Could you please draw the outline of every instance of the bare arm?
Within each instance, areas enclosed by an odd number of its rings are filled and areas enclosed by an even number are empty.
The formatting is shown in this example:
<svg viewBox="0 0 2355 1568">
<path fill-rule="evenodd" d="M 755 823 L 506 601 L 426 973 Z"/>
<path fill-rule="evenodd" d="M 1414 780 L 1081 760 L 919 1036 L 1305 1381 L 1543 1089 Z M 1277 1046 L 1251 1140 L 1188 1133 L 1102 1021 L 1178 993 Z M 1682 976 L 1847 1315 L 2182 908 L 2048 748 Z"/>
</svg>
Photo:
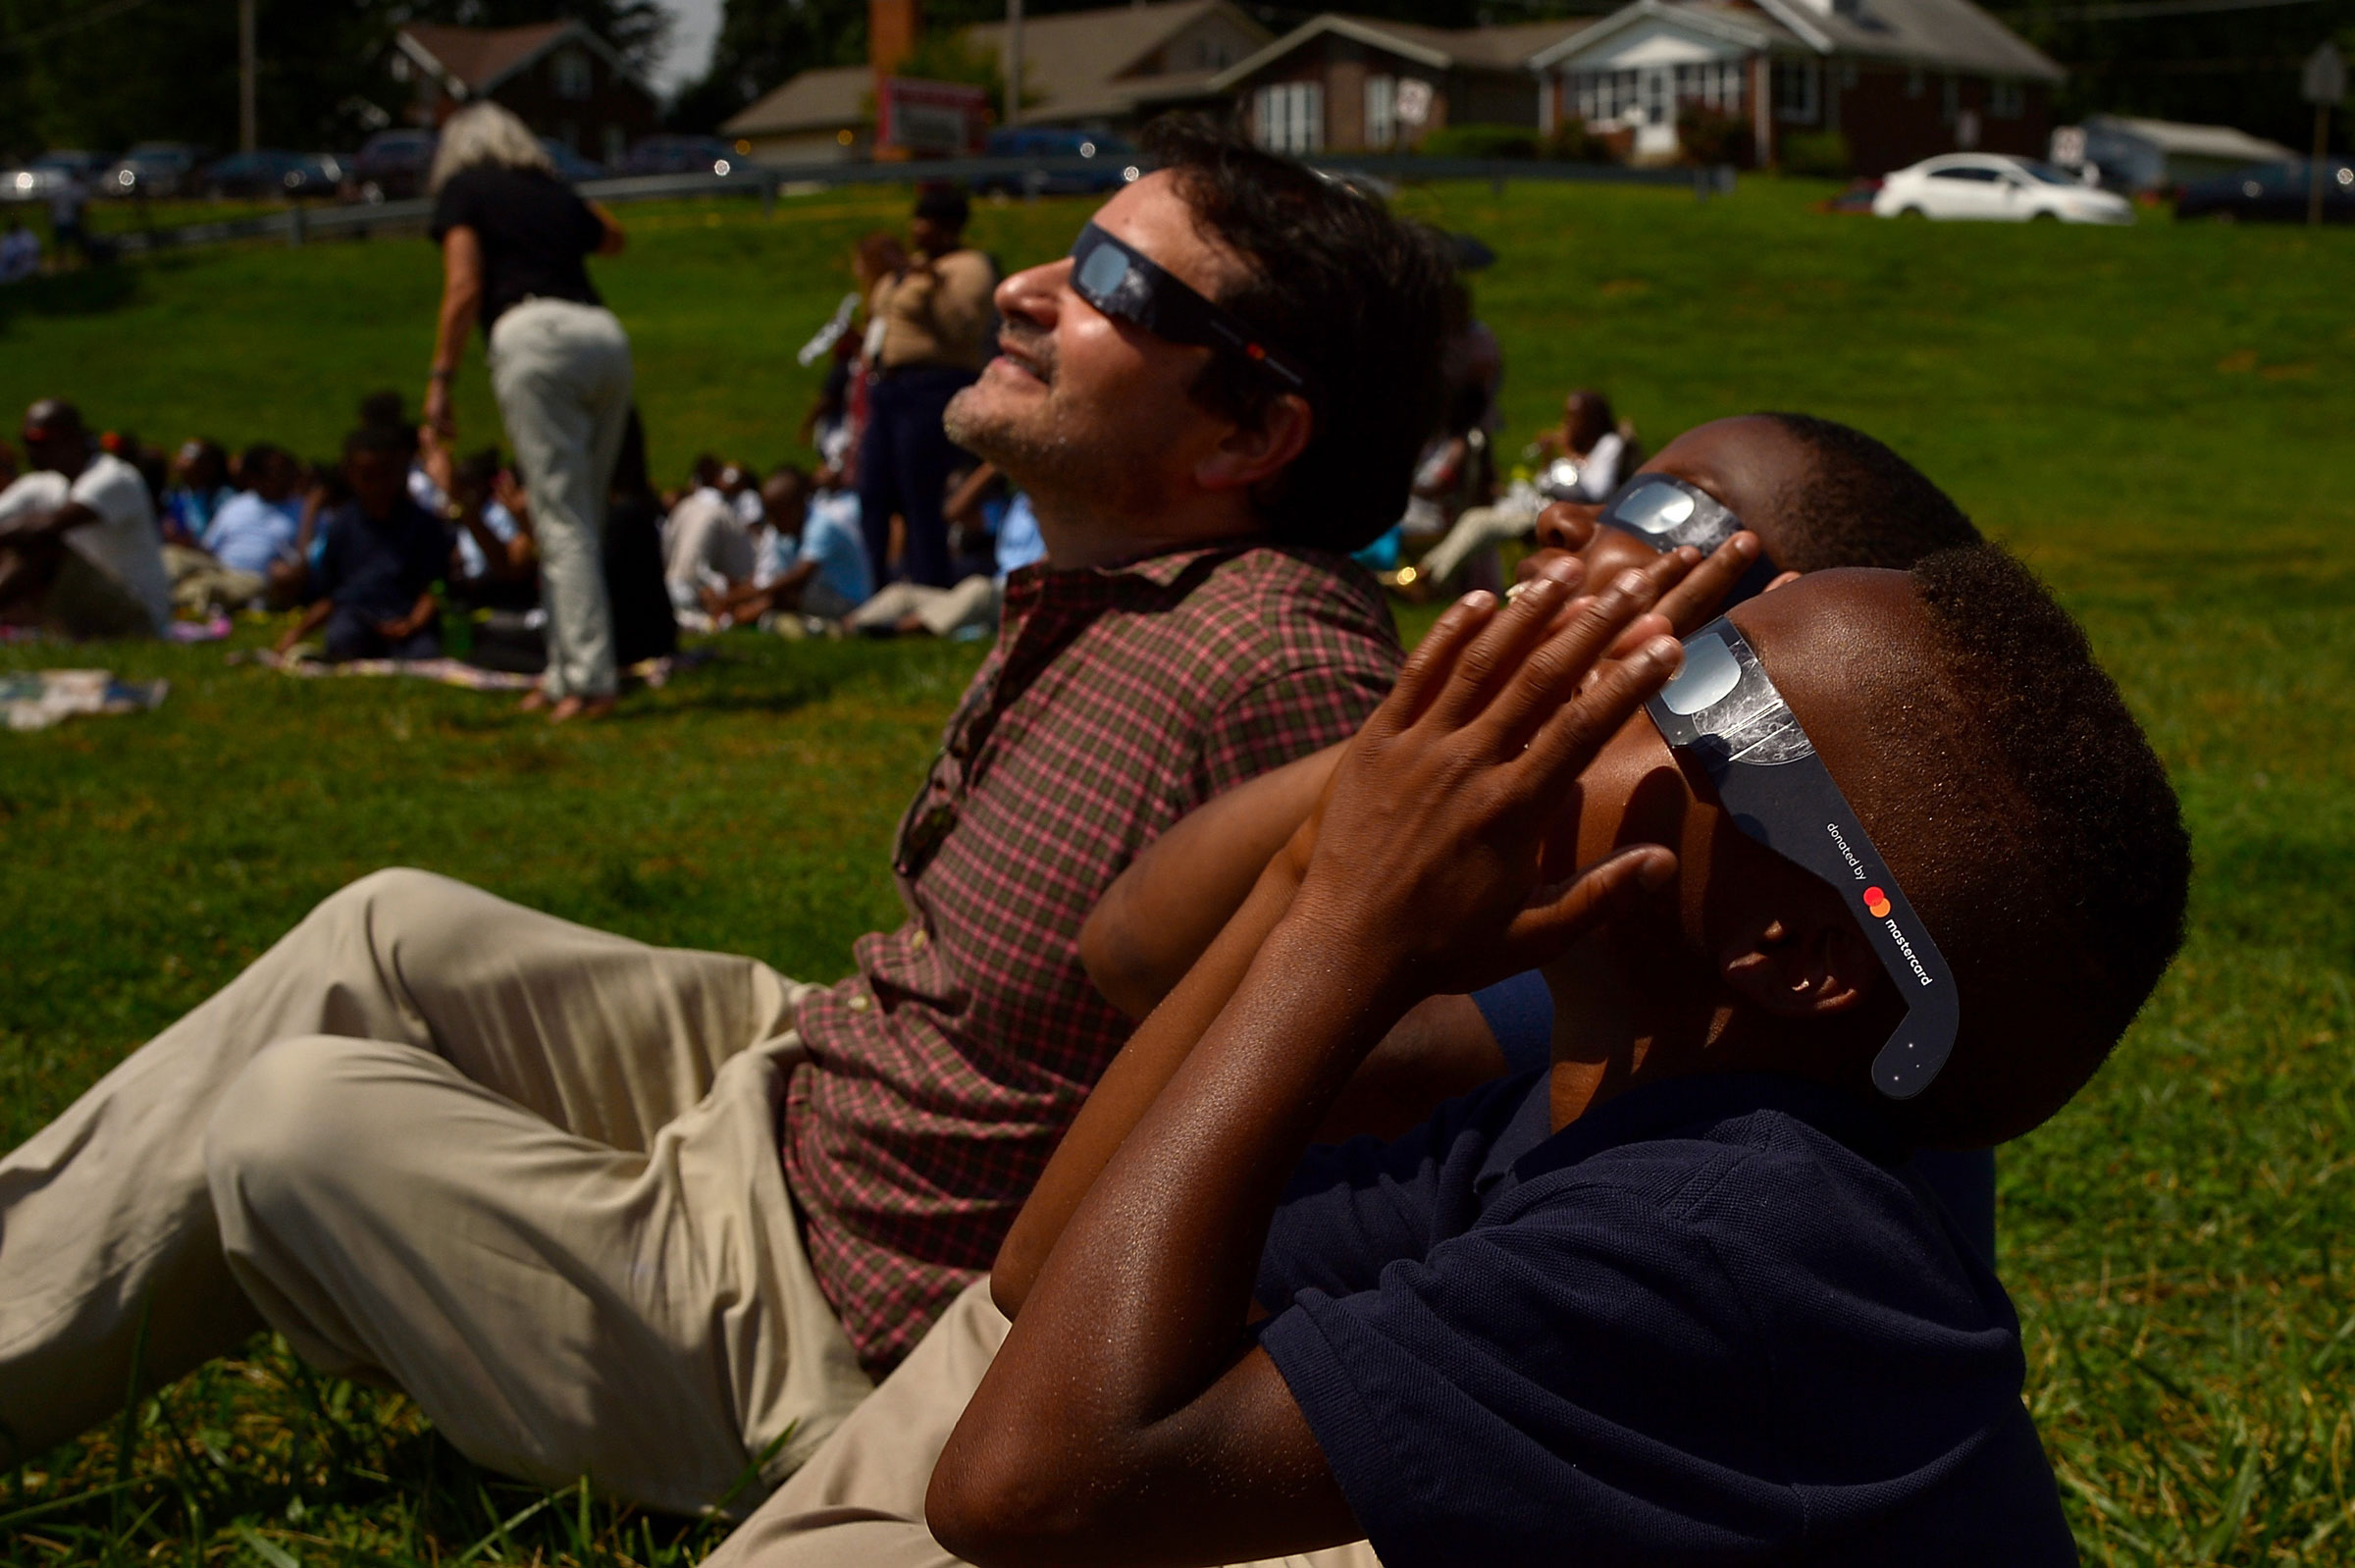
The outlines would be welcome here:
<svg viewBox="0 0 2355 1568">
<path fill-rule="evenodd" d="M 288 653 L 300 642 L 326 623 L 333 611 L 333 600 L 322 599 L 309 605 L 297 623 L 284 634 L 276 645 L 276 652 L 282 655 Z"/>
<path fill-rule="evenodd" d="M 470 226 L 460 225 L 447 230 L 443 240 L 445 282 L 438 321 L 435 348 L 424 410 L 426 419 L 446 441 L 456 432 L 450 410 L 449 384 L 463 360 L 465 340 L 479 319 L 483 288 L 483 255 L 479 236 Z"/>
<path fill-rule="evenodd" d="M 593 253 L 600 256 L 614 256 L 622 253 L 626 245 L 626 232 L 606 207 L 601 202 L 591 202 L 587 204 L 602 226 L 603 233 Z"/>
<path fill-rule="evenodd" d="M 1256 1268 L 1277 1199 L 1318 1122 L 1365 1054 L 1424 990 L 1461 990 L 1557 949 L 1674 868 L 1665 850 L 1634 849 L 1585 872 L 1565 890 L 1540 890 L 1544 839 L 1568 784 L 1608 735 L 1675 666 L 1675 644 L 1656 638 L 1578 690 L 1616 634 L 1635 622 L 1644 601 L 1614 588 L 1565 633 L 1547 632 L 1559 588 L 1549 582 L 1510 609 L 1478 599 L 1441 620 L 1345 763 L 1302 872 L 1295 854 L 1273 862 L 1241 915 L 1172 1000 L 1166 1029 L 1149 1022 L 1092 1099 L 1030 1202 L 1069 1214 L 1022 1215 L 1022 1257 L 1002 1257 L 993 1281 L 1018 1320 L 933 1472 L 925 1515 L 940 1542 L 975 1563 L 1227 1562 L 1313 1548 L 1354 1538 L 1360 1530 L 1282 1375 L 1244 1336 Z"/>
<path fill-rule="evenodd" d="M 92 508 L 79 502 L 71 501 L 61 507 L 19 512 L 0 520 L 0 545 L 26 545 L 61 537 L 66 533 L 101 520 Z"/>
<path fill-rule="evenodd" d="M 1271 857 L 1283 846 L 1313 810 L 1348 743 L 1342 742 L 1250 780 L 1199 807 L 1147 847 L 1106 892 L 1082 928 L 1079 945 L 1082 963 L 1101 993 L 1132 1018 L 1144 1018 L 1178 984 L 1244 901 Z"/>
</svg>

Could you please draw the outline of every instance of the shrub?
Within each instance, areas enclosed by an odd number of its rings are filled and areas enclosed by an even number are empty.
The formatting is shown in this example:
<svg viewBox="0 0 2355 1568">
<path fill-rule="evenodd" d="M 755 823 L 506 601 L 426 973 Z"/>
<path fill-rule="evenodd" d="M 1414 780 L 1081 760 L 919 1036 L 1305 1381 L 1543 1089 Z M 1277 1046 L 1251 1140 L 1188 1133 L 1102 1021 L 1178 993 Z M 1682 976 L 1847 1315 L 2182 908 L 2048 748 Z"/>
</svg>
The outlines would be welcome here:
<svg viewBox="0 0 2355 1568">
<path fill-rule="evenodd" d="M 1422 137 L 1419 149 L 1424 155 L 1435 157 L 1484 159 L 1536 159 L 1539 155 L 1539 136 L 1535 129 L 1508 125 L 1472 123 L 1435 129 Z"/>
<path fill-rule="evenodd" d="M 1752 129 L 1745 117 L 1731 115 L 1697 104 L 1687 104 L 1680 111 L 1676 125 L 1680 143 L 1689 161 L 1705 166 L 1726 164 L 1747 165 L 1752 161 Z"/>
<path fill-rule="evenodd" d="M 1603 138 L 1590 131 L 1585 121 L 1578 119 L 1567 119 L 1546 135 L 1541 147 L 1541 157 L 1555 161 L 1593 163 L 1615 162 L 1613 150 Z"/>
<path fill-rule="evenodd" d="M 1847 176 L 1852 166 L 1850 148 L 1844 135 L 1838 131 L 1788 133 L 1781 142 L 1781 166 L 1784 173 L 1797 176 L 1839 178 Z"/>
</svg>

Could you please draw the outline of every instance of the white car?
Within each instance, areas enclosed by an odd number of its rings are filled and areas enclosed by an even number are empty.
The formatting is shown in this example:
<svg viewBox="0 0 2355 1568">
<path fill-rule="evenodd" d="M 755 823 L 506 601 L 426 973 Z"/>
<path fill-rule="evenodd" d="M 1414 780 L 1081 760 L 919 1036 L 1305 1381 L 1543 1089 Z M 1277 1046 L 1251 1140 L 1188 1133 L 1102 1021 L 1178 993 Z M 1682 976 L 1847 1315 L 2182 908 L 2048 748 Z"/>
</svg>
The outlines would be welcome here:
<svg viewBox="0 0 2355 1568">
<path fill-rule="evenodd" d="M 2085 183 L 2054 166 L 2034 160 L 2002 155 L 1965 153 L 1933 157 L 1886 176 L 1871 204 L 1875 216 L 2000 221 L 2058 220 L 2067 222 L 2124 225 L 2136 221 L 2132 205 L 2125 197 Z"/>
</svg>

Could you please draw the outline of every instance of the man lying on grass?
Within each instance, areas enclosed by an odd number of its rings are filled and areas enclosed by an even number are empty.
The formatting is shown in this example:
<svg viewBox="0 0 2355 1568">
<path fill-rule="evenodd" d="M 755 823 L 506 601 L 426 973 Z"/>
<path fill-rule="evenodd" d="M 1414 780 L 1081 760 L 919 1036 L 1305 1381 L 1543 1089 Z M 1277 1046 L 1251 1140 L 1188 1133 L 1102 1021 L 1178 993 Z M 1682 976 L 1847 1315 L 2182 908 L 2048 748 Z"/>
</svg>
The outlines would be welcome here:
<svg viewBox="0 0 2355 1568">
<path fill-rule="evenodd" d="M 1444 615 L 1336 770 L 1321 809 L 1269 862 L 1244 906 L 1108 1071 L 1002 1249 L 991 1284 L 1014 1325 L 1002 1340 L 956 1314 L 713 1564 L 1228 1564 L 1302 1552 L 1321 1567 L 1670 1561 L 2026 1564 L 2074 1561 L 2052 1480 L 2024 1408 L 2017 1323 L 1999 1282 L 1902 1166 L 1916 1144 L 1984 1145 L 2042 1123 L 2091 1076 L 2178 944 L 2188 848 L 2165 774 L 2076 628 L 2019 566 L 1984 546 L 1894 570 L 1829 570 L 1747 602 L 1677 647 L 1626 578 L 1583 604 L 1549 574 L 1506 607 L 1476 594 Z M 1343 1084 L 1409 1008 L 1541 963 L 1564 997 L 1549 1067 L 1482 1088 L 1396 1142 L 1310 1146 Z"/>
<path fill-rule="evenodd" d="M 792 1468 L 986 1266 L 1128 1023 L 1088 985 L 1075 949 L 1083 917 L 1136 850 L 1207 797 L 1351 733 L 1388 690 L 1398 651 L 1379 590 L 1341 555 L 1395 520 L 1434 402 L 1445 270 L 1439 245 L 1350 190 L 1229 138 L 1182 131 L 1158 142 L 1160 169 L 1107 202 L 1070 256 L 1001 284 L 1002 352 L 950 408 L 954 433 L 1031 495 L 1049 556 L 1010 582 L 999 642 L 969 687 L 899 833 L 893 864 L 909 920 L 856 944 L 857 975 L 832 987 L 799 986 L 753 958 L 655 949 L 554 919 L 420 871 L 379 873 L 338 894 L 234 982 L 132 1057 L 0 1167 L 0 1464 L 19 1461 L 99 1420 L 132 1383 L 172 1378 L 270 1324 L 317 1367 L 405 1387 L 456 1446 L 488 1467 L 558 1485 L 585 1474 L 625 1498 L 683 1512 L 718 1503 L 759 1463 L 746 1502 Z"/>
</svg>

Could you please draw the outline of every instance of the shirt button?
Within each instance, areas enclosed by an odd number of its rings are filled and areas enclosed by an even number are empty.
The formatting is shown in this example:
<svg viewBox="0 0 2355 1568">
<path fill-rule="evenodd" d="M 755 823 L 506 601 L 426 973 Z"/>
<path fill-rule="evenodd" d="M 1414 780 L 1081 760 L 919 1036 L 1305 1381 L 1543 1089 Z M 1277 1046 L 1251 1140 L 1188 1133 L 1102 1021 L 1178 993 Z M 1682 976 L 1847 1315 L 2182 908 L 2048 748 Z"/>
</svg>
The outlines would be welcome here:
<svg viewBox="0 0 2355 1568">
<path fill-rule="evenodd" d="M 855 994 L 848 1002 L 849 1009 L 854 1013 L 864 1013 L 868 1010 L 871 1005 L 870 999 L 865 994 Z"/>
</svg>

